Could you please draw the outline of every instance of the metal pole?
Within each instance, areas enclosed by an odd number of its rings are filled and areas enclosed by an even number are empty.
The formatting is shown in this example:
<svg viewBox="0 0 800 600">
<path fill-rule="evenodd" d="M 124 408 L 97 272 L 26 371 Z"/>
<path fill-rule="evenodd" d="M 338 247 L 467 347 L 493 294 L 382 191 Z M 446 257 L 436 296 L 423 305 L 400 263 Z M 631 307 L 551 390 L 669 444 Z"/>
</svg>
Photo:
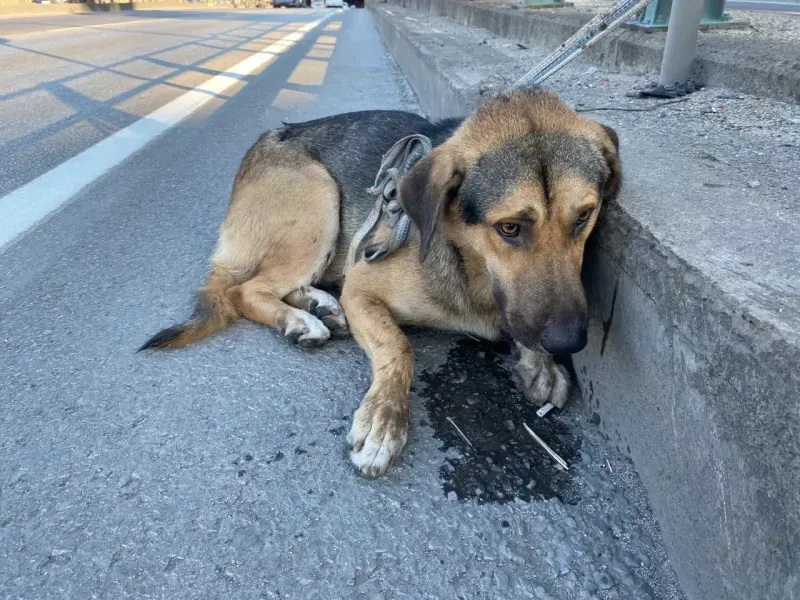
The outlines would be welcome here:
<svg viewBox="0 0 800 600">
<path fill-rule="evenodd" d="M 672 86 L 676 84 L 685 82 L 691 74 L 691 64 L 695 57 L 700 23 L 703 12 L 704 0 L 673 0 L 659 79 L 659 84 L 665 86 Z"/>
</svg>

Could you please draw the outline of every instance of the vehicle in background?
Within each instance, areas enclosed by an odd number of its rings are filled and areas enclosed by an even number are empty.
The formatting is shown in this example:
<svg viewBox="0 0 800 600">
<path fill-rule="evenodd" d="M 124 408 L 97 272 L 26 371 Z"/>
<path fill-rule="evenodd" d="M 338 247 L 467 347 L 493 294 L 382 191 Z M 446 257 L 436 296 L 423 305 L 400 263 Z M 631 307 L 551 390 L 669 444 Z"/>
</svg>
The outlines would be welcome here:
<svg viewBox="0 0 800 600">
<path fill-rule="evenodd" d="M 286 7 L 300 8 L 312 6 L 312 0 L 272 0 L 272 4 L 273 8 Z"/>
<path fill-rule="evenodd" d="M 344 6 L 344 0 L 324 0 L 324 7 L 329 8 L 343 8 Z"/>
</svg>

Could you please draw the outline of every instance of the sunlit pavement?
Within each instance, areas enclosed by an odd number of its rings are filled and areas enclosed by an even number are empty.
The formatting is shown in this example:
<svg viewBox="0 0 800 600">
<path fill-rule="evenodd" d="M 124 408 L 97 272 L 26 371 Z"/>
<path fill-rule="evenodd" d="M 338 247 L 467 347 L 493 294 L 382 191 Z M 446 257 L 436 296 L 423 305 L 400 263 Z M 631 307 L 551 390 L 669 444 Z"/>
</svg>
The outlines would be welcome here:
<svg viewBox="0 0 800 600">
<path fill-rule="evenodd" d="M 536 427 L 572 465 L 563 473 L 527 439 L 520 422 L 537 418 L 511 385 L 502 357 L 480 345 L 431 334 L 414 334 L 418 378 L 412 396 L 412 430 L 406 455 L 388 477 L 374 482 L 357 477 L 347 459 L 344 434 L 369 381 L 368 362 L 352 340 L 338 341 L 312 354 L 292 346 L 268 330 L 245 322 L 183 351 L 135 354 L 137 347 L 155 331 L 188 315 L 192 291 L 202 282 L 238 162 L 261 132 L 287 122 L 366 108 L 416 109 L 413 97 L 389 60 L 368 11 L 304 10 L 154 12 L 0 20 L 0 598 L 233 598 L 415 598 L 587 598 L 600 587 L 608 598 L 660 598 L 663 559 L 653 545 L 654 527 L 630 465 L 605 447 L 576 411 Z M 474 446 L 466 446 L 446 419 L 454 417 Z"/>
</svg>

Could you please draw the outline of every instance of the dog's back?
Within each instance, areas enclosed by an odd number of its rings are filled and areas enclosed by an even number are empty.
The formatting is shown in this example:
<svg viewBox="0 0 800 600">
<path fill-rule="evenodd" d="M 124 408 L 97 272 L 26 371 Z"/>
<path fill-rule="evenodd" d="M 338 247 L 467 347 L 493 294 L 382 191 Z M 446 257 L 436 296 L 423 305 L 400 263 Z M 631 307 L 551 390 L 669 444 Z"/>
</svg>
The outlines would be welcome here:
<svg viewBox="0 0 800 600">
<path fill-rule="evenodd" d="M 399 111 L 361 111 L 285 126 L 262 135 L 246 154 L 237 173 L 227 214 L 222 224 L 207 283 L 199 292 L 195 311 L 190 320 L 159 332 L 141 347 L 180 347 L 224 328 L 239 315 L 279 330 L 308 346 L 323 342 L 330 334 L 347 328 L 344 316 L 334 298 L 310 286 L 317 283 L 342 284 L 344 277 L 344 265 L 350 242 L 372 208 L 375 200 L 365 191 L 373 184 L 384 153 L 399 139 L 418 132 L 428 136 L 436 146 L 451 134 L 461 121 L 452 120 L 434 124 L 416 114 Z"/>
<path fill-rule="evenodd" d="M 418 115 L 409 112 L 376 110 L 348 113 L 297 124 L 287 124 L 281 131 L 281 140 L 300 148 L 310 156 L 317 160 L 329 171 L 340 191 L 341 225 L 334 262 L 329 272 L 335 277 L 343 274 L 344 261 L 352 238 L 373 207 L 375 198 L 366 193 L 367 188 L 371 187 L 381 164 L 382 156 L 401 138 L 418 133 L 428 136 L 435 146 L 447 139 L 464 119 L 452 119 L 433 123 Z"/>
</svg>

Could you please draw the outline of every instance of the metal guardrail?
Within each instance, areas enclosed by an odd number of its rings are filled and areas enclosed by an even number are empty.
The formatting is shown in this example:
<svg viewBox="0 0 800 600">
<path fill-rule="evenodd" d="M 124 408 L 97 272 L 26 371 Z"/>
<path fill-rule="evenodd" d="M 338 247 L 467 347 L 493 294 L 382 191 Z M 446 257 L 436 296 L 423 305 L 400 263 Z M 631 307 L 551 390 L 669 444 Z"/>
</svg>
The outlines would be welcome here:
<svg viewBox="0 0 800 600">
<path fill-rule="evenodd" d="M 672 9 L 673 0 L 654 0 L 648 4 L 640 16 L 635 20 L 628 23 L 629 27 L 639 30 L 648 31 L 666 31 Z M 748 26 L 747 21 L 733 19 L 725 13 L 726 5 L 726 0 L 704 0 L 702 4 L 702 10 L 700 22 L 701 29 L 725 28 L 739 28 Z"/>
<path fill-rule="evenodd" d="M 595 16 L 555 50 L 517 81 L 514 87 L 534 86 L 541 83 L 585 51 L 634 14 L 644 9 L 643 14 L 635 24 L 645 21 L 644 27 L 651 30 L 655 28 L 667 30 L 667 35 L 658 86 L 666 88 L 685 86 L 691 73 L 691 65 L 696 52 L 698 31 L 709 26 L 735 26 L 745 22 L 733 20 L 725 14 L 725 0 L 619 0 L 616 4 Z M 754 3 L 759 0 L 740 0 Z M 800 0 L 791 1 L 800 5 Z"/>
<path fill-rule="evenodd" d="M 770 11 L 781 12 L 800 12 L 800 0 L 787 0 L 776 2 L 765 0 L 728 0 L 727 5 L 728 9 L 739 10 Z"/>
</svg>

